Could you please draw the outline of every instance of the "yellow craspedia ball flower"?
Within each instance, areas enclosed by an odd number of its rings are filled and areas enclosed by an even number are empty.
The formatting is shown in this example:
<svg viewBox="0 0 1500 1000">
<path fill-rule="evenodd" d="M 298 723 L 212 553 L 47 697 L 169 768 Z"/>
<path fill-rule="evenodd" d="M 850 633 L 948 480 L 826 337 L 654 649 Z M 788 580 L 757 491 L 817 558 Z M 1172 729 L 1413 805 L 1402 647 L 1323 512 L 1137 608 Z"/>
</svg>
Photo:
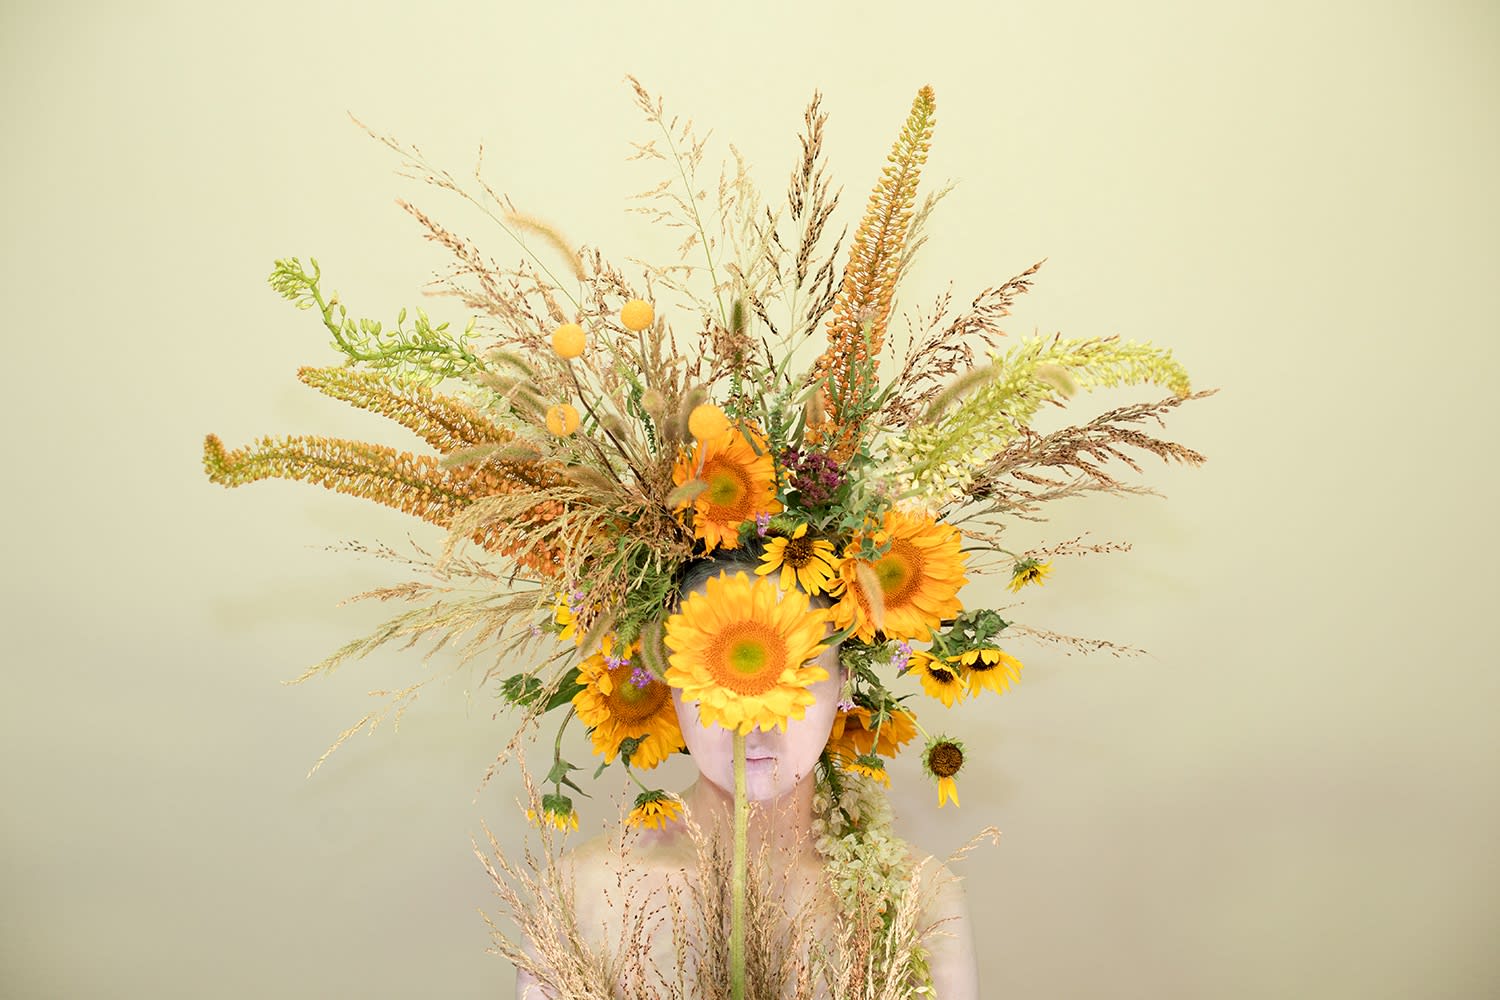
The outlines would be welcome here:
<svg viewBox="0 0 1500 1000">
<path fill-rule="evenodd" d="M 565 359 L 573 359 L 581 356 L 584 352 L 586 341 L 586 336 L 582 327 L 575 323 L 569 323 L 556 328 L 551 337 L 551 343 L 554 350 L 559 356 Z"/>
<path fill-rule="evenodd" d="M 576 408 L 568 403 L 552 405 L 546 412 L 546 426 L 549 432 L 560 437 L 571 436 L 577 429 L 580 422 L 580 416 Z"/>
<path fill-rule="evenodd" d="M 688 428 L 691 434 L 700 441 L 706 441 L 721 436 L 729 429 L 730 423 L 727 417 L 719 407 L 710 403 L 705 403 L 696 407 L 689 413 Z"/>
<path fill-rule="evenodd" d="M 639 332 L 650 326 L 654 320 L 654 308 L 650 303 L 640 299 L 632 299 L 624 304 L 620 313 L 620 318 L 622 325 L 632 332 Z"/>
</svg>

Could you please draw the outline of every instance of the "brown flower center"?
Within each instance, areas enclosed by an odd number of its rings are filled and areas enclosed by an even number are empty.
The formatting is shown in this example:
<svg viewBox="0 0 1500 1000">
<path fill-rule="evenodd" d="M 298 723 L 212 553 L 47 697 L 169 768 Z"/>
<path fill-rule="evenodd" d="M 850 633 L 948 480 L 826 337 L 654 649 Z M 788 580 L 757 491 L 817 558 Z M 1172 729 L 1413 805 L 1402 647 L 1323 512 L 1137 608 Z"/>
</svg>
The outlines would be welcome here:
<svg viewBox="0 0 1500 1000">
<path fill-rule="evenodd" d="M 628 664 L 608 671 L 614 686 L 608 699 L 611 714 L 619 721 L 628 724 L 640 724 L 654 716 L 661 708 L 669 696 L 669 690 L 666 684 L 653 680 L 642 686 L 637 686 L 632 679 L 634 668 Z"/>
<path fill-rule="evenodd" d="M 783 550 L 783 561 L 795 569 L 803 568 L 813 561 L 816 551 L 814 544 L 815 539 L 804 536 L 799 538 L 793 538 L 788 540 Z"/>
<path fill-rule="evenodd" d="M 931 772 L 940 778 L 952 777 L 960 771 L 964 762 L 964 753 L 958 745 L 950 742 L 942 742 L 932 748 L 928 755 L 928 765 Z"/>
</svg>

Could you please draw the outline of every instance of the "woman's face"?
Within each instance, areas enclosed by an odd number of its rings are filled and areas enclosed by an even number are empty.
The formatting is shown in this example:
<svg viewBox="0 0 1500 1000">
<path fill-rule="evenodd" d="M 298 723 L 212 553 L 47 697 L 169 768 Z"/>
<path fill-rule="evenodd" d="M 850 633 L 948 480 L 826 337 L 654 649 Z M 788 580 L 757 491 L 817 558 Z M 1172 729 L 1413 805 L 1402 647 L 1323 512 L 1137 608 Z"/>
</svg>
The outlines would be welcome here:
<svg viewBox="0 0 1500 1000">
<path fill-rule="evenodd" d="M 816 697 L 801 719 L 790 719 L 785 731 L 753 729 L 746 737 L 746 788 L 749 801 L 769 802 L 790 793 L 812 770 L 829 739 L 838 706 L 842 680 L 837 647 L 831 647 L 821 652 L 815 662 L 826 670 L 828 677 L 811 685 L 808 690 Z M 680 688 L 671 691 L 685 743 L 703 777 L 730 795 L 734 795 L 733 731 L 718 725 L 703 726 L 696 702 L 684 702 Z"/>
</svg>

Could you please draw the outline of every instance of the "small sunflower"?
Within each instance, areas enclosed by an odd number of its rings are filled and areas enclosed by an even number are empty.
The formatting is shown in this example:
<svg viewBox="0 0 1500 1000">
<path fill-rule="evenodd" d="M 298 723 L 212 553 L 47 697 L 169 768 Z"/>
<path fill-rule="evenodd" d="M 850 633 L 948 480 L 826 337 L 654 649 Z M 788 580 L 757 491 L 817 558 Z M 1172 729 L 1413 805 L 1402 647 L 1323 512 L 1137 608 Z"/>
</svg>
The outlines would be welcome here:
<svg viewBox="0 0 1500 1000">
<path fill-rule="evenodd" d="M 676 821 L 681 811 L 681 802 L 674 796 L 659 790 L 650 790 L 642 793 L 636 797 L 633 808 L 627 816 L 626 821 L 629 825 L 639 828 L 665 829 L 668 824 Z"/>
<path fill-rule="evenodd" d="M 916 736 L 915 715 L 909 711 L 897 709 L 880 725 L 878 739 L 874 731 L 873 712 L 860 704 L 838 712 L 831 731 L 828 749 L 831 755 L 840 760 L 851 760 L 865 754 L 875 753 L 887 757 L 896 757 L 902 746 Z"/>
<path fill-rule="evenodd" d="M 685 746 L 668 685 L 633 666 L 629 659 L 635 648 L 626 648 L 619 657 L 612 655 L 613 640 L 606 638 L 601 650 L 580 663 L 578 681 L 582 688 L 573 698 L 573 707 L 580 720 L 589 727 L 594 753 L 603 755 L 605 763 L 610 763 L 620 751 L 621 743 L 627 739 L 634 740 L 634 749 L 629 755 L 630 766 L 650 770 Z"/>
<path fill-rule="evenodd" d="M 917 674 L 924 692 L 942 701 L 944 706 L 950 708 L 965 697 L 965 679 L 962 666 L 934 656 L 929 651 L 914 651 L 911 655 L 909 670 Z"/>
<path fill-rule="evenodd" d="M 889 788 L 891 783 L 889 775 L 881 758 L 872 754 L 862 754 L 845 764 L 845 770 L 866 776 L 880 782 Z"/>
<path fill-rule="evenodd" d="M 1053 570 L 1050 562 L 1042 562 L 1034 558 L 1028 558 L 1019 561 L 1014 564 L 1010 581 L 1007 588 L 1014 592 L 1018 592 L 1025 586 L 1032 583 L 1042 585 L 1046 576 Z"/>
<path fill-rule="evenodd" d="M 884 617 L 882 630 L 887 638 L 927 640 L 944 619 L 953 617 L 963 608 L 956 595 L 967 580 L 963 573 L 967 556 L 961 551 L 962 537 L 956 529 L 924 514 L 890 509 L 886 514 L 882 531 L 890 543 L 887 553 L 868 565 L 873 571 L 883 595 Z M 847 548 L 835 592 L 842 596 L 832 611 L 835 628 L 855 627 L 858 640 L 872 642 L 876 629 L 864 591 L 857 582 L 856 546 Z"/>
<path fill-rule="evenodd" d="M 962 769 L 966 759 L 962 743 L 944 736 L 939 736 L 929 742 L 922 756 L 923 766 L 929 775 L 937 780 L 940 809 L 950 798 L 956 806 L 960 804 L 957 793 L 955 777 Z"/>
<path fill-rule="evenodd" d="M 682 690 L 684 699 L 698 703 L 701 721 L 746 733 L 754 729 L 786 728 L 789 719 L 800 719 L 815 697 L 806 688 L 828 676 L 825 668 L 812 662 L 824 648 L 828 612 L 811 608 L 808 596 L 799 590 L 783 591 L 765 578 L 751 578 L 741 571 L 733 576 L 723 573 L 706 581 L 704 593 L 693 593 L 682 602 L 681 611 L 667 618 L 664 640 L 671 652 L 665 677 L 667 684 Z"/>
<path fill-rule="evenodd" d="M 760 514 L 780 512 L 782 505 L 775 499 L 776 477 L 774 463 L 763 440 L 756 436 L 749 437 L 737 427 L 731 426 L 716 436 L 695 442 L 691 451 L 682 453 L 674 467 L 674 481 L 678 486 L 699 479 L 707 485 L 695 499 L 684 503 L 680 509 L 693 508 L 693 528 L 695 537 L 703 541 L 709 553 L 720 547 L 731 549 L 738 547 L 740 526 Z"/>
<path fill-rule="evenodd" d="M 540 828 L 548 824 L 565 833 L 579 828 L 579 820 L 570 798 L 566 795 L 549 793 L 542 797 L 542 809 L 540 817 L 535 810 L 527 810 L 527 820 Z"/>
<path fill-rule="evenodd" d="M 811 594 L 826 592 L 836 573 L 834 547 L 828 540 L 807 537 L 808 526 L 804 523 L 799 525 L 791 535 L 774 537 L 767 542 L 761 563 L 755 572 L 763 576 L 780 569 L 780 587 L 787 591 L 797 584 Z"/>
<path fill-rule="evenodd" d="M 968 650 L 949 659 L 951 665 L 966 668 L 970 694 L 976 697 L 981 688 L 988 688 L 1002 695 L 1011 684 L 1019 682 L 1023 664 L 1016 658 L 995 647 L 982 647 Z"/>
</svg>

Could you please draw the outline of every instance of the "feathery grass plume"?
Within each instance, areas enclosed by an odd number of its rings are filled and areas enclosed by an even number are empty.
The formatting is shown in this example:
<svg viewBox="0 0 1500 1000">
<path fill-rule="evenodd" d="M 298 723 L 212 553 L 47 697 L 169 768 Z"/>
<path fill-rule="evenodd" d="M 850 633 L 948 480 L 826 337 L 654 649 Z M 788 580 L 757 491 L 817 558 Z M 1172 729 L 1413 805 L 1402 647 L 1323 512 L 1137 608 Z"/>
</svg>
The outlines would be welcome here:
<svg viewBox="0 0 1500 1000">
<path fill-rule="evenodd" d="M 505 216 L 506 221 L 516 228 L 534 233 L 542 237 L 566 262 L 576 278 L 581 282 L 587 280 L 579 255 L 555 227 L 541 219 L 511 210 Z"/>
<path fill-rule="evenodd" d="M 975 346 L 992 353 L 998 348 L 997 338 L 1004 335 L 997 322 L 1010 315 L 1014 299 L 1030 290 L 1032 278 L 1045 261 L 1038 261 L 1026 270 L 997 287 L 986 289 L 973 299 L 967 311 L 945 323 L 952 296 L 950 290 L 939 297 L 931 315 L 924 323 L 919 319 L 913 326 L 924 330 L 923 334 L 910 336 L 901 371 L 892 380 L 881 416 L 888 425 L 898 427 L 909 425 L 918 413 L 942 388 L 949 378 L 973 367 Z"/>
<path fill-rule="evenodd" d="M 832 406 L 828 450 L 841 462 L 859 448 L 860 420 L 876 390 L 874 363 L 884 342 L 921 169 L 925 163 L 934 126 L 935 96 L 931 87 L 921 88 L 902 131 L 892 148 L 888 163 L 871 194 L 865 214 L 852 240 L 849 259 L 828 329 L 829 348 L 815 363 L 809 381 L 829 378 Z"/>
<path fill-rule="evenodd" d="M 1030 340 L 993 359 L 994 375 L 984 379 L 934 423 L 917 423 L 889 442 L 889 471 L 900 489 L 939 508 L 965 494 L 985 463 L 1024 429 L 1043 403 L 1058 400 L 1055 374 L 1039 378 L 1038 370 L 1063 369 L 1078 388 L 1089 389 L 1151 382 L 1165 385 L 1183 397 L 1189 393 L 1187 372 L 1171 356 L 1170 351 L 1114 338 L 1066 339 L 1056 336 Z"/>
<path fill-rule="evenodd" d="M 1044 503 L 1089 492 L 1124 493 L 1154 493 L 1147 488 L 1124 483 L 1111 474 L 1107 465 L 1117 461 L 1138 474 L 1143 470 L 1128 449 L 1153 454 L 1166 463 L 1176 462 L 1195 467 L 1207 460 L 1200 452 L 1146 433 L 1135 426 L 1150 421 L 1164 427 L 1163 415 L 1185 402 L 1210 397 L 1218 390 L 1206 390 L 1183 396 L 1172 396 L 1158 401 L 1127 405 L 1107 412 L 1080 426 L 1072 426 L 1044 435 L 1026 429 L 1009 442 L 1003 450 L 985 462 L 965 491 L 964 499 L 980 502 L 968 516 L 1001 525 L 1000 517 L 1035 519 L 1036 512 Z M 965 526 L 965 537 L 974 537 L 972 530 Z"/>
</svg>

